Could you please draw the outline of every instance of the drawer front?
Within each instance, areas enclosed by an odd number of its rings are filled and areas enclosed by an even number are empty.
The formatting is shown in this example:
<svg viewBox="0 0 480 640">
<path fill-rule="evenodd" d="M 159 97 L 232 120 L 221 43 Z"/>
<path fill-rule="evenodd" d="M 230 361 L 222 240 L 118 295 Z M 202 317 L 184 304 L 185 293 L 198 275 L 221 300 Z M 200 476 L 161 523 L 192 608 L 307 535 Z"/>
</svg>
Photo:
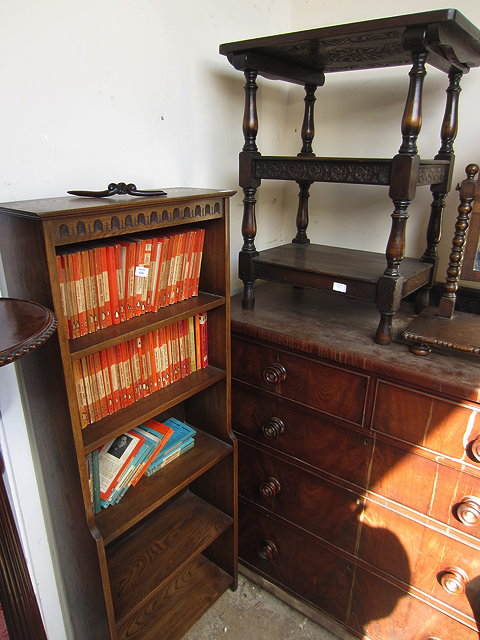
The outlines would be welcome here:
<svg viewBox="0 0 480 640">
<path fill-rule="evenodd" d="M 463 459 L 471 455 L 471 448 L 480 432 L 480 415 L 477 407 L 457 404 L 449 401 L 384 382 L 378 382 L 372 425 L 373 429 L 403 440 L 444 454 L 457 459 Z"/>
<path fill-rule="evenodd" d="M 360 558 L 406 583 L 441 601 L 475 620 L 480 616 L 480 551 L 478 547 L 468 545 L 382 506 L 367 500 L 358 554 Z"/>
<path fill-rule="evenodd" d="M 341 622 L 345 621 L 352 578 L 352 566 L 344 559 L 322 546 L 301 535 L 287 526 L 283 526 L 240 503 L 239 508 L 239 557 L 241 562 L 259 572 L 297 597 L 319 608 Z"/>
<path fill-rule="evenodd" d="M 355 573 L 351 612 L 348 621 L 349 627 L 353 627 L 357 632 L 365 634 L 365 638 L 372 640 L 478 640 L 478 632 L 442 612 L 411 596 L 384 580 L 357 566 Z"/>
<path fill-rule="evenodd" d="M 287 398 L 292 399 L 327 413 L 347 420 L 359 425 L 363 424 L 364 407 L 369 377 L 364 375 L 358 374 L 276 349 L 255 344 L 237 338 L 232 341 L 232 377 Z"/>
<path fill-rule="evenodd" d="M 354 553 L 359 523 L 357 514 L 361 509 L 361 499 L 357 494 L 324 480 L 293 465 L 288 464 L 271 455 L 240 443 L 239 450 L 239 494 L 274 513 L 349 552 Z"/>
<path fill-rule="evenodd" d="M 441 463 L 441 457 L 437 456 L 435 460 L 411 453 L 399 448 L 378 441 L 375 443 L 369 485 L 369 489 L 374 492 L 429 516 L 443 523 L 476 537 L 480 537 L 480 479 L 467 473 L 455 470 Z"/>
<path fill-rule="evenodd" d="M 346 480 L 364 488 L 372 446 L 372 440 L 361 434 L 333 425 L 320 414 L 310 411 L 306 411 L 287 400 L 258 391 L 247 389 L 240 384 L 232 384 L 232 422 L 234 430 L 259 442 Z"/>
</svg>

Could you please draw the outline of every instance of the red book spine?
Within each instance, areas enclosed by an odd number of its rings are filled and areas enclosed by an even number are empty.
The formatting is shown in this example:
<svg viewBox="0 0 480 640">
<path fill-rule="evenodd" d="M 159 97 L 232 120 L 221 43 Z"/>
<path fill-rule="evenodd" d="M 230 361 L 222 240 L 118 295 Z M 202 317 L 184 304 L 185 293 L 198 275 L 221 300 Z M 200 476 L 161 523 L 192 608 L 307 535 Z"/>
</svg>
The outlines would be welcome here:
<svg viewBox="0 0 480 640">
<path fill-rule="evenodd" d="M 101 368 L 104 386 L 105 388 L 105 394 L 107 405 L 107 410 L 108 414 L 112 414 L 115 411 L 113 399 L 113 393 L 112 389 L 110 373 L 110 369 L 108 359 L 107 350 L 103 350 L 99 352 L 101 364 Z"/>
<path fill-rule="evenodd" d="M 115 359 L 117 363 L 119 382 L 120 380 L 120 405 L 122 409 L 129 406 L 127 392 L 127 379 L 125 375 L 125 368 L 124 364 L 123 359 L 122 345 L 117 344 L 113 347 L 115 354 Z"/>
<path fill-rule="evenodd" d="M 88 254 L 88 251 L 84 250 L 79 253 L 81 264 L 83 284 L 85 300 L 85 307 L 87 326 L 87 332 L 92 333 L 96 331 L 95 327 L 92 295 L 91 290 L 91 283 L 90 266 Z"/>
<path fill-rule="evenodd" d="M 171 234 L 169 241 L 169 249 L 171 249 L 169 265 L 168 266 L 167 291 L 166 292 L 166 305 L 170 305 L 174 300 L 174 283 L 176 263 L 177 259 L 178 243 L 178 233 L 173 233 L 175 234 Z"/>
<path fill-rule="evenodd" d="M 81 259 L 80 253 L 77 251 L 71 254 L 74 276 L 76 303 L 77 307 L 79 335 L 83 336 L 88 334 L 88 329 L 86 307 L 84 282 L 83 277 Z"/>
<path fill-rule="evenodd" d="M 204 241 L 205 233 L 205 229 L 199 229 L 197 250 L 196 252 L 195 267 L 193 275 L 193 279 L 192 296 L 197 296 L 199 292 L 199 285 L 203 252 Z"/>
<path fill-rule="evenodd" d="M 124 365 L 125 376 L 126 380 L 127 400 L 128 404 L 132 404 L 134 402 L 133 379 L 132 368 L 127 345 L 124 343 L 121 344 L 122 356 L 122 361 Z"/>
<path fill-rule="evenodd" d="M 61 300 L 64 319 L 64 322 L 67 338 L 71 339 L 71 321 L 69 317 L 69 311 L 67 305 L 67 297 L 65 279 L 65 271 L 63 263 L 62 255 L 57 255 L 56 258 Z"/>
<path fill-rule="evenodd" d="M 115 251 L 115 245 L 112 244 L 105 247 L 107 266 L 107 272 L 108 284 L 110 299 L 110 304 L 112 324 L 120 324 L 120 311 L 117 276 L 117 269 Z"/>
<path fill-rule="evenodd" d="M 121 387 L 119 367 L 114 347 L 110 347 L 105 351 L 107 358 L 110 378 L 112 399 L 113 403 L 113 411 L 116 412 L 122 407 L 121 400 Z"/>
<path fill-rule="evenodd" d="M 109 324 L 110 319 L 107 315 L 106 297 L 105 288 L 105 281 L 103 271 L 103 263 L 101 253 L 99 247 L 93 248 L 93 253 L 95 269 L 95 277 L 97 297 L 100 328 L 106 328 Z"/>
<path fill-rule="evenodd" d="M 194 282 L 194 274 L 196 271 L 196 267 L 198 255 L 198 249 L 200 233 L 200 229 L 194 229 L 191 249 L 191 253 L 188 272 L 186 280 L 187 280 L 186 289 L 186 298 L 191 298 L 193 294 Z"/>
<path fill-rule="evenodd" d="M 187 323 L 186 319 L 185 319 L 178 322 L 178 340 L 180 356 L 180 363 L 181 377 L 183 378 L 188 375 L 187 366 Z"/>
<path fill-rule="evenodd" d="M 78 360 L 74 360 L 72 365 L 78 403 L 81 427 L 84 428 L 90 423 L 90 419 L 87 399 L 81 365 Z"/>
<path fill-rule="evenodd" d="M 95 352 L 92 356 L 94 367 L 99 399 L 100 410 L 102 419 L 108 415 L 108 407 L 107 392 L 105 387 L 103 373 L 103 369 L 99 352 Z"/>
<path fill-rule="evenodd" d="M 137 338 L 137 345 L 139 353 L 140 359 L 141 376 L 142 382 L 143 392 L 145 396 L 150 395 L 152 382 L 151 381 L 151 372 L 148 354 L 147 342 L 147 338 L 148 334 L 146 334 Z"/>
<path fill-rule="evenodd" d="M 156 279 L 155 275 L 157 271 L 158 265 L 157 258 L 158 260 L 158 252 L 159 240 L 156 236 L 151 239 L 151 251 L 149 271 L 148 273 L 146 289 L 146 297 L 145 312 L 151 312 L 155 310 L 153 307 L 154 301 L 154 283 Z"/>
<path fill-rule="evenodd" d="M 97 249 L 99 249 L 100 264 L 101 273 L 103 281 L 104 301 L 105 326 L 111 326 L 113 323 L 109 281 L 108 266 L 107 251 L 106 246 L 101 246 Z"/>
<path fill-rule="evenodd" d="M 135 283 L 136 249 L 136 244 L 132 241 L 130 241 L 127 248 L 128 269 L 127 274 L 127 319 L 135 318 Z"/>
<path fill-rule="evenodd" d="M 208 365 L 208 328 L 207 313 L 196 315 L 196 328 L 197 350 L 197 369 L 204 368 Z"/>
<path fill-rule="evenodd" d="M 151 265 L 152 243 L 152 238 L 146 238 L 141 243 L 141 252 L 140 259 L 141 261 L 139 265 L 143 268 L 143 274 L 141 278 L 140 295 L 140 311 L 142 315 L 147 311 L 147 305 L 148 283 L 150 275 Z"/>
<path fill-rule="evenodd" d="M 172 381 L 175 382 L 182 378 L 181 371 L 180 351 L 179 340 L 178 323 L 173 323 L 167 327 L 170 333 L 171 354 L 172 374 Z"/>
<path fill-rule="evenodd" d="M 166 387 L 171 383 L 172 379 L 171 368 L 170 364 L 169 349 L 168 340 L 166 328 L 164 327 L 158 330 L 158 339 L 160 355 L 161 369 L 162 387 Z"/>
<path fill-rule="evenodd" d="M 80 337 L 78 313 L 78 307 L 76 297 L 76 290 L 74 270 L 72 257 L 70 253 L 66 253 L 63 257 L 65 272 L 65 279 L 67 287 L 68 303 L 69 311 L 70 309 L 69 315 L 71 322 L 71 330 L 72 338 Z"/>
<path fill-rule="evenodd" d="M 89 416 L 89 422 L 92 423 L 97 421 L 97 415 L 96 415 L 90 381 L 90 376 L 88 370 L 87 358 L 83 357 L 85 358 L 81 358 L 80 363 L 86 396 L 87 403 Z"/>
<path fill-rule="evenodd" d="M 196 359 L 195 338 L 195 320 L 193 316 L 190 316 L 187 320 L 187 327 L 188 325 L 187 334 L 188 338 L 189 368 L 189 373 L 195 372 L 197 369 Z"/>
<path fill-rule="evenodd" d="M 117 282 L 117 287 L 119 306 L 120 322 L 126 322 L 126 316 L 125 281 L 126 279 L 125 273 L 126 267 L 126 259 L 127 249 L 124 243 L 115 243 L 115 259 Z"/>
<path fill-rule="evenodd" d="M 143 397 L 143 391 L 140 364 L 140 357 L 137 345 L 137 339 L 127 341 L 127 345 L 131 367 L 134 399 L 136 401 Z"/>
<path fill-rule="evenodd" d="M 132 303 L 133 307 L 133 317 L 138 317 L 141 313 L 141 293 L 142 279 L 144 267 L 141 263 L 141 240 L 133 238 L 131 240 L 134 247 L 134 274 L 133 295 L 133 299 Z"/>
<path fill-rule="evenodd" d="M 159 306 L 159 288 L 161 276 L 162 261 L 164 257 L 164 252 L 165 244 L 163 236 L 156 238 L 156 248 L 155 263 L 153 271 L 152 284 L 152 290 L 151 311 L 154 312 L 158 310 Z"/>
<path fill-rule="evenodd" d="M 95 368 L 95 364 L 92 355 L 86 356 L 86 360 L 88 375 L 90 383 L 90 387 L 92 395 L 92 399 L 96 421 L 102 419 L 102 413 L 100 403 L 100 399 L 98 391 L 97 381 Z"/>
<path fill-rule="evenodd" d="M 155 389 L 161 389 L 163 386 L 161 372 L 162 374 L 161 363 L 161 351 L 159 341 L 159 335 L 158 330 L 150 333 L 151 339 L 152 352 L 153 362 L 153 372 Z"/>
<path fill-rule="evenodd" d="M 195 233 L 192 229 L 186 233 L 185 245 L 184 252 L 182 272 L 180 280 L 179 297 L 180 300 L 185 300 L 188 296 L 188 278 L 192 257 L 192 250 Z"/>
<path fill-rule="evenodd" d="M 162 258 L 160 263 L 160 267 L 158 291 L 158 303 L 157 308 L 165 307 L 168 303 L 167 301 L 168 279 L 170 269 L 172 246 L 172 238 L 168 235 L 163 238 L 162 245 Z"/>
<path fill-rule="evenodd" d="M 177 302 L 181 300 L 181 281 L 183 270 L 184 256 L 185 250 L 185 246 L 187 234 L 185 233 L 179 233 L 177 240 L 177 246 L 174 272 L 173 281 L 173 294 L 172 301 L 173 303 Z"/>
<path fill-rule="evenodd" d="M 95 253 L 93 248 L 88 250 L 88 254 L 90 277 L 90 294 L 92 298 L 93 323 L 95 327 L 95 331 L 97 331 L 101 328 L 100 325 L 100 315 L 98 295 L 97 284 L 96 268 Z"/>
</svg>

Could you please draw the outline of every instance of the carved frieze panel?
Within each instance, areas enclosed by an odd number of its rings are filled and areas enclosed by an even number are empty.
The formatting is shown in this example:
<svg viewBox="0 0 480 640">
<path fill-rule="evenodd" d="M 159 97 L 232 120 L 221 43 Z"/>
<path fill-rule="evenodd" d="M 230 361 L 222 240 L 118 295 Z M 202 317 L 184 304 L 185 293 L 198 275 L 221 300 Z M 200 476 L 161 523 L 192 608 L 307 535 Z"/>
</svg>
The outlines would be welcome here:
<svg viewBox="0 0 480 640">
<path fill-rule="evenodd" d="M 160 228 L 175 223 L 181 224 L 206 219 L 223 217 L 223 204 L 221 199 L 212 199 L 191 202 L 187 205 L 174 205 L 159 206 L 154 209 L 127 209 L 123 212 L 117 208 L 114 214 L 95 212 L 86 215 L 55 220 L 51 224 L 55 244 L 62 245 L 127 233 L 133 233 L 145 230 Z"/>
<path fill-rule="evenodd" d="M 444 165 L 436 166 L 420 166 L 419 173 L 417 181 L 417 185 L 420 186 L 441 183 L 444 179 L 448 171 L 449 167 Z"/>
<path fill-rule="evenodd" d="M 254 160 L 254 177 L 260 179 L 297 180 L 295 181 L 348 183 L 357 184 L 389 185 L 391 172 L 391 160 L 372 161 L 352 160 L 344 161 L 315 158 L 304 160 L 297 158 L 261 158 Z"/>
</svg>

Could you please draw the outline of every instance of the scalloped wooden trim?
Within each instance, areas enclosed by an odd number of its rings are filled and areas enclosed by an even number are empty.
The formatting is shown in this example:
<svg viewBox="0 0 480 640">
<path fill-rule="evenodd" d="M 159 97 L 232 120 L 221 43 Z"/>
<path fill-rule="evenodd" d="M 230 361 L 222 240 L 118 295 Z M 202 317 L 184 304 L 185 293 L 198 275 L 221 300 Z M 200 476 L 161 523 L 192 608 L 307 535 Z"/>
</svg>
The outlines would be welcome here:
<svg viewBox="0 0 480 640">
<path fill-rule="evenodd" d="M 192 201 L 185 205 L 180 205 L 176 203 L 162 205 L 161 203 L 155 209 L 123 210 L 118 209 L 114 212 L 101 214 L 97 212 L 79 214 L 78 217 L 50 221 L 54 243 L 60 245 L 117 235 L 172 226 L 172 224 L 179 224 L 223 217 L 224 213 L 223 198 L 213 198 L 209 200 Z"/>
</svg>

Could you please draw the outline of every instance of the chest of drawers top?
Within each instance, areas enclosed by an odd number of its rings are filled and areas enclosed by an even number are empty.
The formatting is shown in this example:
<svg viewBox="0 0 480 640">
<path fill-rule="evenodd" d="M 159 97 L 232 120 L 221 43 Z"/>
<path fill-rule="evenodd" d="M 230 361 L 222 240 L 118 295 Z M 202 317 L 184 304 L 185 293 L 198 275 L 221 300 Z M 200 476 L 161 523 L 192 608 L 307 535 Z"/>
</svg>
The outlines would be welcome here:
<svg viewBox="0 0 480 640">
<path fill-rule="evenodd" d="M 245 337 L 332 364 L 367 373 L 420 390 L 434 393 L 443 398 L 451 398 L 480 404 L 480 358 L 458 354 L 433 353 L 424 359 L 410 353 L 406 345 L 395 341 L 387 347 L 376 345 L 372 338 L 375 332 L 376 308 L 369 303 L 363 304 L 338 296 L 305 289 L 295 289 L 285 285 L 268 284 L 257 289 L 255 310 L 242 309 L 240 295 L 232 297 L 231 310 L 232 330 L 235 335 Z M 408 308 L 397 314 L 394 328 L 397 334 L 411 321 L 412 316 Z"/>
</svg>

